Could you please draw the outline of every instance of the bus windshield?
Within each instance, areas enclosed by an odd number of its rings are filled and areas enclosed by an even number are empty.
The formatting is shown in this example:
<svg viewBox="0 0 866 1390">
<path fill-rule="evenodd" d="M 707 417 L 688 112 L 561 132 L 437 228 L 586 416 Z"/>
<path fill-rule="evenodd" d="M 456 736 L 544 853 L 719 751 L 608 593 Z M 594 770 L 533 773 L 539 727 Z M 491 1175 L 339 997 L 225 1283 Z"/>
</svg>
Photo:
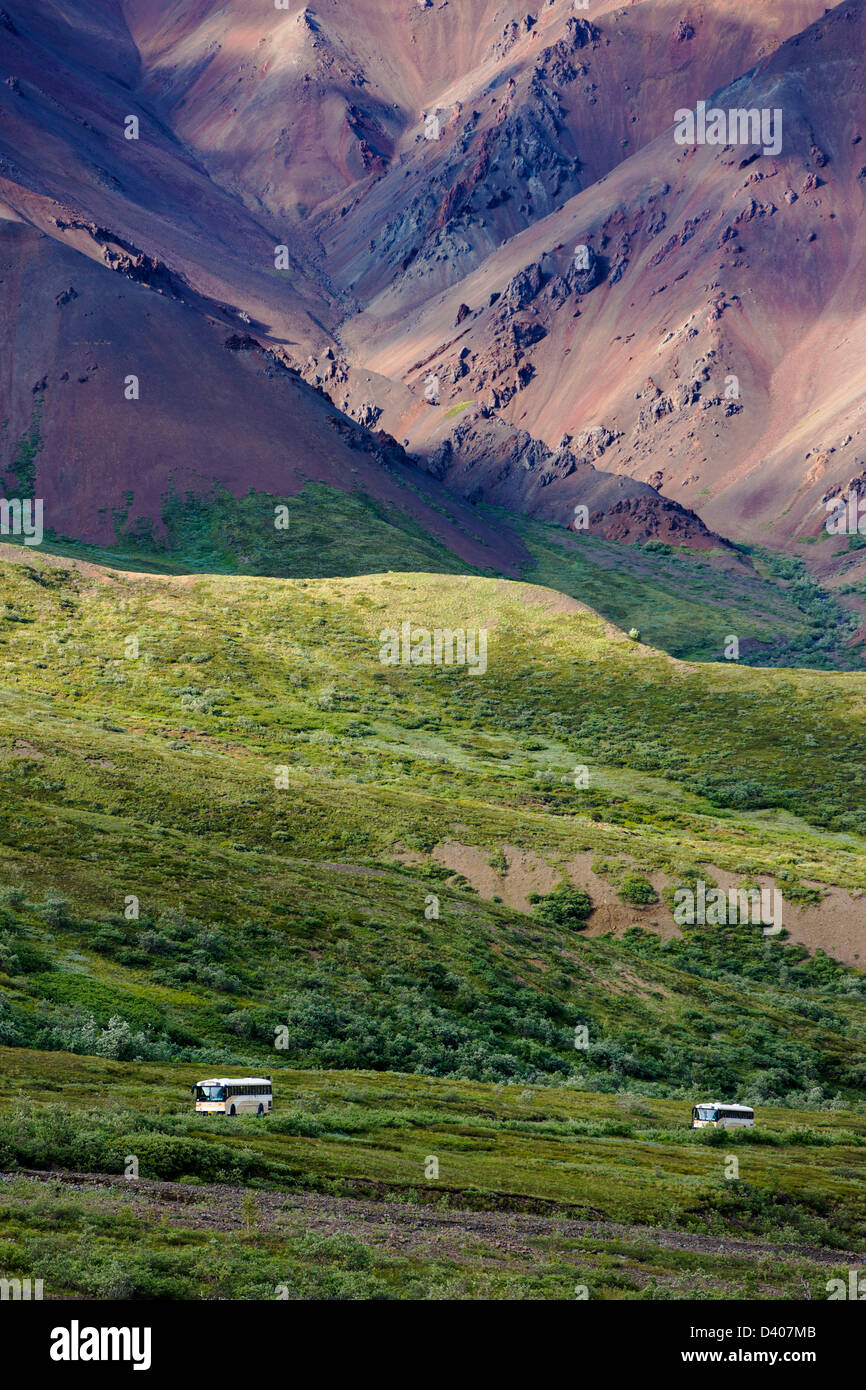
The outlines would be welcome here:
<svg viewBox="0 0 866 1390">
<path fill-rule="evenodd" d="M 697 1111 L 698 1117 L 701 1121 L 715 1121 L 718 1117 L 718 1113 L 716 1109 L 706 1106 L 700 1106 Z"/>
<path fill-rule="evenodd" d="M 196 1099 L 199 1101 L 224 1101 L 226 1097 L 226 1092 L 225 1087 L 214 1085 L 206 1085 L 208 1086 L 197 1085 L 196 1090 Z"/>
</svg>

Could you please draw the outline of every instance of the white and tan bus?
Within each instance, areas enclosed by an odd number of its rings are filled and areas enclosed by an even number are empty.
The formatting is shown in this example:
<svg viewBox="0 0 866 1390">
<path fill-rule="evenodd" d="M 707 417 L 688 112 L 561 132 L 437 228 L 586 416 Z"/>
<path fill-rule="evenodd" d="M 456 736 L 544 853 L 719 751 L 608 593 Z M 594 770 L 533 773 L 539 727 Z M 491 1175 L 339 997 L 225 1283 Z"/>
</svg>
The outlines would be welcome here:
<svg viewBox="0 0 866 1390">
<path fill-rule="evenodd" d="M 271 1111 L 273 1106 L 272 1086 L 270 1077 L 243 1077 L 239 1078 L 216 1078 L 200 1081 L 194 1088 L 196 1112 L 207 1114 L 227 1114 L 231 1116 L 243 1113 L 265 1114 Z"/>
<path fill-rule="evenodd" d="M 716 1102 L 706 1102 L 693 1106 L 691 1128 L 711 1127 L 734 1128 L 754 1125 L 754 1110 L 750 1107 L 741 1105 Z"/>
</svg>

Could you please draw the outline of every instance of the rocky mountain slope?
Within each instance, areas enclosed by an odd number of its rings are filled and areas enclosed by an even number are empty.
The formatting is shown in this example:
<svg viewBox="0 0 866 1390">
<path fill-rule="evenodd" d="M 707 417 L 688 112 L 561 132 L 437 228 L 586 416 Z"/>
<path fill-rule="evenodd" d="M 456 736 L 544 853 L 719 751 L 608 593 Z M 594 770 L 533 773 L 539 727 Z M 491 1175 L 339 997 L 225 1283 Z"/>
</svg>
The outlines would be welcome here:
<svg viewBox="0 0 866 1390">
<path fill-rule="evenodd" d="M 415 464 L 385 432 L 372 433 L 335 409 L 325 397 L 309 387 L 269 344 L 233 327 L 226 317 L 202 312 L 166 283 L 155 289 L 115 265 L 114 273 L 23 223 L 0 222 L 0 380 L 3 384 L 3 456 L 9 497 L 37 491 L 43 503 L 43 526 L 57 535 L 109 546 L 124 537 L 163 539 L 165 507 L 224 490 L 241 498 L 252 491 L 258 497 L 258 533 L 275 536 L 276 508 L 311 486 L 322 485 L 339 494 L 363 496 L 375 503 L 385 526 L 431 538 L 427 563 L 451 568 L 451 556 L 470 566 L 512 573 L 529 558 L 522 544 L 504 528 L 494 528 Z M 284 547 L 296 546 L 304 537 L 286 532 Z"/>
<path fill-rule="evenodd" d="M 336 326 L 354 301 L 340 274 L 340 254 L 311 235 L 327 226 L 327 202 L 347 186 L 367 186 L 399 158 L 422 101 L 454 73 L 455 59 L 489 75 L 520 58 L 527 82 L 529 48 L 551 28 L 555 16 L 501 26 L 499 12 L 448 14 L 435 43 L 426 6 L 397 18 L 397 8 L 276 12 L 252 17 L 244 6 L 158 7 L 141 3 L 74 4 L 59 17 L 49 5 L 8 3 L 0 18 L 4 80 L 0 90 L 0 195 L 4 275 L 0 287 L 7 346 L 0 384 L 5 425 L 2 463 L 7 494 L 36 479 L 58 533 L 106 543 L 121 512 L 125 523 L 161 530 L 160 509 L 168 491 L 221 485 L 279 493 L 342 471 L 346 483 L 376 497 L 391 495 L 380 444 L 342 420 L 335 453 L 331 418 L 282 369 L 303 370 L 328 392 L 317 364 L 341 362 Z M 604 535 L 679 535 L 709 544 L 705 527 L 643 485 L 615 482 L 584 467 L 586 500 Z M 500 473 L 535 472 L 534 454 L 548 461 L 547 449 L 497 424 L 476 427 L 463 455 L 495 453 Z M 545 208 L 576 188 L 577 159 L 562 153 Z M 481 558 L 507 568 L 521 553 L 513 538 L 503 537 Z M 362 426 L 387 424 L 377 402 L 345 401 Z M 350 435 L 374 467 L 352 474 L 358 460 L 338 462 Z M 465 493 L 444 452 L 430 470 Z M 396 446 L 386 445 L 420 490 L 431 492 Z M 231 427 L 238 418 L 257 422 L 240 448 Z M 587 24 L 556 16 L 555 23 L 587 41 Z M 419 50 L 414 76 L 403 61 L 405 48 Z M 506 484 L 501 500 L 520 503 L 519 490 Z M 520 117 L 505 140 L 522 139 Z M 428 510 L 418 521 L 440 534 Z M 287 477 L 284 437 L 291 434 Z"/>
<path fill-rule="evenodd" d="M 347 354 L 383 376 L 401 377 L 419 397 L 430 374 L 437 376 L 444 410 L 461 401 L 511 422 L 548 446 L 649 483 L 700 514 L 710 528 L 729 536 L 783 545 L 802 535 L 822 535 L 827 501 L 863 475 L 863 202 L 866 185 L 862 133 L 866 126 L 858 59 L 866 33 L 863 4 L 841 5 L 711 98 L 716 106 L 782 110 L 785 136 L 778 157 L 737 146 L 678 147 L 670 127 L 610 173 L 495 249 L 452 286 L 432 286 L 417 304 L 403 279 L 388 287 L 342 328 Z M 391 411 L 385 421 L 436 464 L 451 433 L 432 411 Z M 580 481 L 568 472 L 540 495 L 533 478 L 524 479 L 526 506 L 566 523 L 580 497 Z M 667 115 L 692 100 L 684 84 Z M 495 496 L 500 488 L 495 469 L 487 489 Z M 445 451 L 459 452 L 460 440 L 451 437 Z M 614 21 L 598 19 L 600 36 Z"/>
<path fill-rule="evenodd" d="M 262 9 L 243 3 L 158 6 L 151 0 L 74 1 L 59 18 L 50 4 L 7 0 L 0 21 L 0 195 L 4 267 L 0 293 L 9 347 L 1 376 L 7 493 L 30 455 L 41 492 L 55 505 L 71 468 L 83 482 L 80 502 L 66 503 L 68 533 L 106 543 L 114 514 L 135 494 L 126 520 L 160 528 L 160 506 L 171 487 L 277 491 L 333 476 L 373 497 L 390 495 L 382 448 L 428 496 L 454 493 L 625 542 L 655 539 L 715 550 L 726 539 L 787 547 L 823 537 L 827 502 L 862 476 L 863 108 L 857 56 L 864 42 L 864 0 L 826 9 L 814 0 L 776 0 L 758 10 L 737 0 L 682 5 L 656 0 L 625 6 L 393 0 Z M 734 146 L 679 146 L 672 137 L 676 112 L 705 100 L 782 111 L 785 132 L 778 155 Z M 806 558 L 832 582 L 859 580 L 866 564 L 843 544 L 816 546 Z M 299 375 L 362 430 L 337 416 L 338 438 L 353 437 L 373 467 L 355 474 L 334 443 L 333 417 L 300 388 Z M 141 373 L 143 432 L 120 383 Z M 514 538 L 502 535 L 484 558 L 518 564 Z M 474 529 L 454 499 L 446 507 L 466 531 Z M 238 418 L 250 423 L 241 445 L 232 432 Z M 87 305 L 64 296 L 87 283 Z"/>
</svg>

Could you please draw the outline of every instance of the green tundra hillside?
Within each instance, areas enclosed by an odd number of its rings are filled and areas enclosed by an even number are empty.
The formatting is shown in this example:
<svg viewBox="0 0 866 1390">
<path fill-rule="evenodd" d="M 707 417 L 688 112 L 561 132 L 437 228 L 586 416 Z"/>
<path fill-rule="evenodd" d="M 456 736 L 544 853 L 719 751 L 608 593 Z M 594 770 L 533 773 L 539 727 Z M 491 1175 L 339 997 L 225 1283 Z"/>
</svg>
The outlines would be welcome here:
<svg viewBox="0 0 866 1390">
<path fill-rule="evenodd" d="M 316 580 L 130 573 L 12 549 L 0 567 L 0 1065 L 1 1273 L 45 1265 L 63 1293 L 198 1297 L 212 1279 L 227 1297 L 306 1296 L 571 1297 L 575 1283 L 612 1297 L 826 1297 L 826 1282 L 862 1240 L 866 986 L 859 962 L 866 869 L 863 675 L 683 662 L 642 645 L 562 593 L 491 577 L 391 573 Z M 776 888 L 784 900 L 783 928 L 676 924 L 675 893 L 699 884 Z M 224 1070 L 274 1074 L 274 1115 L 233 1121 L 195 1116 L 189 1085 Z M 692 1103 L 717 1096 L 756 1106 L 757 1128 L 736 1135 L 689 1130 Z M 425 633 L 465 631 L 469 664 L 401 663 L 404 632 L 423 658 Z M 400 1244 L 393 1232 L 417 1211 L 442 1237 Z M 525 1222 L 504 1246 L 499 1213 Z M 197 1192 L 195 1208 L 171 1203 L 177 1185 Z M 138 1161 L 139 1185 L 124 1180 L 127 1155 Z M 719 1247 L 741 1240 L 741 1266 Z"/>
</svg>

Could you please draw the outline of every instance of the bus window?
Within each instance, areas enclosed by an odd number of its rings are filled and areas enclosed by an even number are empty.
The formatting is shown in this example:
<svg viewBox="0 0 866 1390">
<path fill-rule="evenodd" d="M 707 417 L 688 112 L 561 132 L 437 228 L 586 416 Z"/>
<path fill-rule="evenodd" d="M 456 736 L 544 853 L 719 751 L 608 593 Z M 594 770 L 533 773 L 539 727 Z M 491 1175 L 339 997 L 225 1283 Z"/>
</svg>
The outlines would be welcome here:
<svg viewBox="0 0 866 1390">
<path fill-rule="evenodd" d="M 196 1085 L 196 1101 L 203 1101 L 218 1102 L 226 1100 L 226 1088 L 218 1085 L 208 1085 L 208 1086 Z"/>
</svg>

